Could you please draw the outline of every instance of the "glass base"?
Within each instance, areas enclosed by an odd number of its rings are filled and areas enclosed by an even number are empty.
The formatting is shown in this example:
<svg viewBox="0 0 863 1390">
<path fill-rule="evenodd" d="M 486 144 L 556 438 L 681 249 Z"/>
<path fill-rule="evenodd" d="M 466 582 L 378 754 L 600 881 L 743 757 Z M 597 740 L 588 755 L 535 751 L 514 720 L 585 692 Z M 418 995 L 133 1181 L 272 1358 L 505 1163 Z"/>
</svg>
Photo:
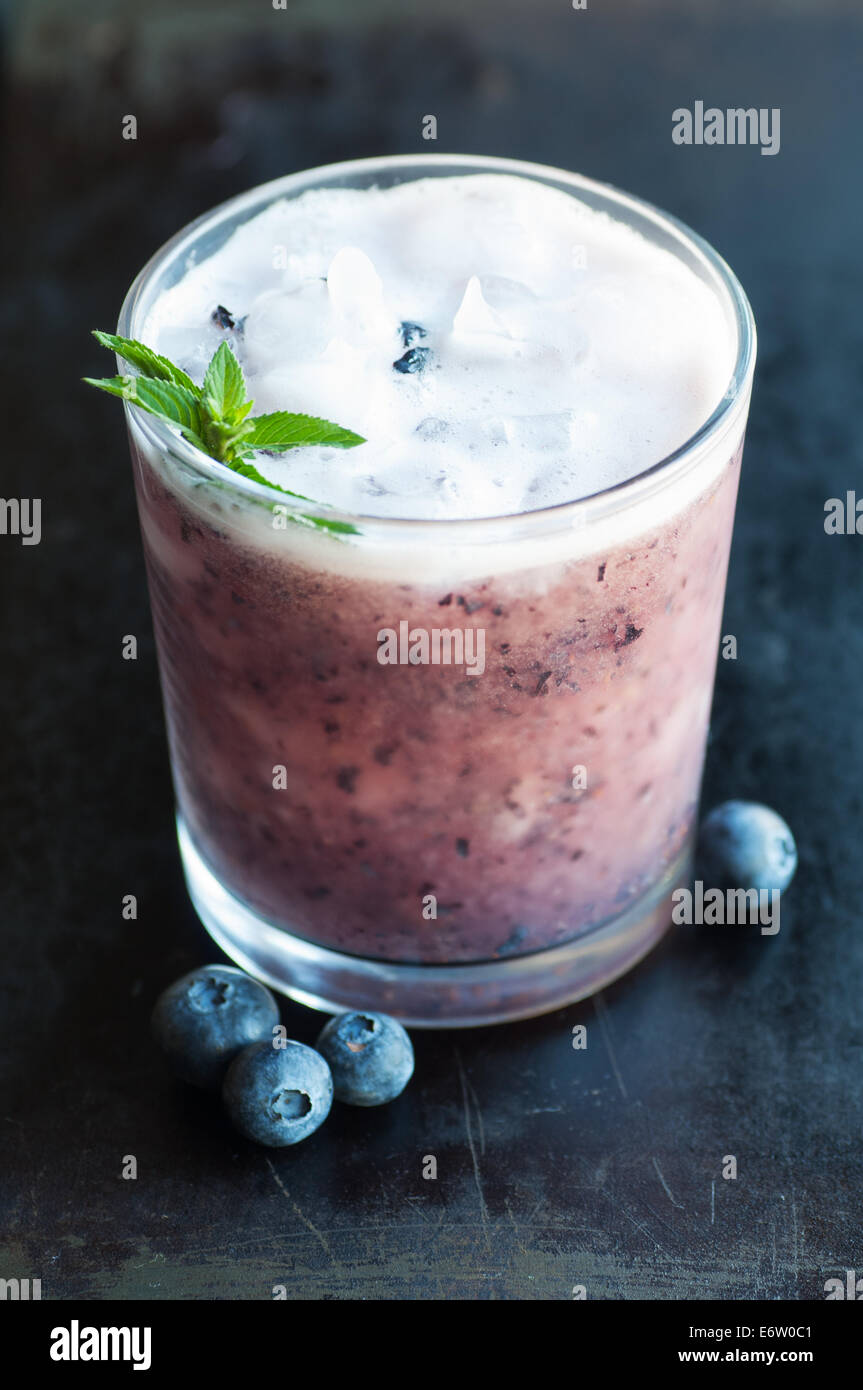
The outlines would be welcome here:
<svg viewBox="0 0 863 1390">
<path fill-rule="evenodd" d="M 241 968 L 308 1007 L 332 1013 L 362 1008 L 391 1014 L 407 1026 L 421 1028 L 461 1028 L 507 1022 L 549 1012 L 596 992 L 636 964 L 662 937 L 671 921 L 671 892 L 691 879 L 691 845 L 687 845 L 662 880 L 623 913 L 569 943 L 519 957 L 448 966 L 389 963 L 346 954 L 308 942 L 260 917 L 223 887 L 196 849 L 181 817 L 177 817 L 177 831 L 188 891 L 200 919 L 214 940 Z"/>
</svg>

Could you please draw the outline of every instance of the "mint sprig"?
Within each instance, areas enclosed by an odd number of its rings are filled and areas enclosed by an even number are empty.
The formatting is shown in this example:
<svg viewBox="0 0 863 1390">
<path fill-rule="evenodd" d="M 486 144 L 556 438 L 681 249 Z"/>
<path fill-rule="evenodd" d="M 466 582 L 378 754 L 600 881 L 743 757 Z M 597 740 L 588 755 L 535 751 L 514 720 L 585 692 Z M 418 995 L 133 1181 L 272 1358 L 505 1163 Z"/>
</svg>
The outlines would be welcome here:
<svg viewBox="0 0 863 1390">
<path fill-rule="evenodd" d="M 166 358 L 157 354 L 145 344 L 96 330 L 93 335 L 102 345 L 120 355 L 132 366 L 138 368 L 141 373 L 155 379 L 170 381 L 194 391 L 198 389 L 190 377 Z"/>
<path fill-rule="evenodd" d="M 287 496 L 308 502 L 312 500 L 269 481 L 250 461 L 257 451 L 284 452 L 297 447 L 317 445 L 350 448 L 365 442 L 362 436 L 329 421 L 299 413 L 281 411 L 250 417 L 254 401 L 246 398 L 246 386 L 240 365 L 227 343 L 222 342 L 211 359 L 200 387 L 173 362 L 139 342 L 96 330 L 93 336 L 140 373 L 99 379 L 83 378 L 85 382 L 126 400 L 175 427 L 193 446 L 238 473 Z M 290 520 L 343 534 L 356 533 L 354 525 L 298 513 L 286 514 Z"/>
</svg>

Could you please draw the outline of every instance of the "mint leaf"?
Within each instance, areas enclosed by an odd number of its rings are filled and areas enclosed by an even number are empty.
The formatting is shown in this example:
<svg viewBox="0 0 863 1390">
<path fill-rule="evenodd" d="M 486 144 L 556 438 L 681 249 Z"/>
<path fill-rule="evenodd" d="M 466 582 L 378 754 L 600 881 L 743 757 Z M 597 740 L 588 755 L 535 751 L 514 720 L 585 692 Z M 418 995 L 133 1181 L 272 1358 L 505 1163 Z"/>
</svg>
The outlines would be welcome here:
<svg viewBox="0 0 863 1390">
<path fill-rule="evenodd" d="M 296 447 L 315 445 L 349 448 L 365 442 L 362 436 L 329 421 L 307 415 L 281 411 L 248 418 L 254 402 L 245 399 L 246 387 L 240 365 L 227 343 L 222 342 L 209 363 L 201 387 L 171 361 L 139 342 L 96 330 L 93 334 L 102 345 L 115 352 L 141 373 L 110 378 L 83 378 L 87 383 L 130 402 L 180 430 L 181 434 L 203 453 L 245 477 L 289 497 L 309 503 L 313 500 L 267 480 L 250 460 L 255 450 L 286 451 Z M 286 513 L 288 520 L 339 534 L 359 534 L 352 524 L 299 513 Z"/>
<path fill-rule="evenodd" d="M 147 412 L 171 424 L 179 426 L 185 437 L 206 453 L 206 449 L 202 434 L 202 422 L 200 405 L 195 395 L 185 387 L 169 382 L 128 375 L 104 379 L 83 378 L 85 382 L 138 405 Z"/>
<path fill-rule="evenodd" d="M 200 403 L 194 393 L 183 386 L 161 380 L 154 380 L 139 376 L 126 375 L 105 379 L 84 378 L 85 381 L 140 406 L 147 411 L 171 423 L 192 428 L 200 433 L 201 419 Z"/>
<path fill-rule="evenodd" d="M 242 369 L 227 343 L 222 342 L 213 356 L 206 371 L 202 388 L 202 394 L 211 413 L 220 420 L 235 423 L 246 416 L 254 403 L 246 400 L 246 390 Z"/>
<path fill-rule="evenodd" d="M 313 499 L 281 487 L 264 477 L 251 462 L 234 461 L 230 466 L 232 470 L 254 481 L 295 499 L 311 502 Z M 287 514 L 290 520 L 304 524 L 308 524 L 340 534 L 359 534 L 356 527 L 351 524 L 320 517 L 313 517 L 300 513 Z"/>
<path fill-rule="evenodd" d="M 132 366 L 138 368 L 144 375 L 161 380 L 171 381 L 197 394 L 201 392 L 190 377 L 166 358 L 159 355 L 142 343 L 97 330 L 92 334 L 102 345 L 118 354 Z"/>
<path fill-rule="evenodd" d="M 362 436 L 326 420 L 308 415 L 279 411 L 251 418 L 254 429 L 243 441 L 245 447 L 282 451 L 301 446 L 320 445 L 349 448 L 365 442 Z"/>
<path fill-rule="evenodd" d="M 131 399 L 143 408 L 169 421 L 201 432 L 202 412 L 197 394 L 184 386 L 167 381 L 152 380 L 145 377 L 128 378 L 133 384 L 134 393 Z"/>
<path fill-rule="evenodd" d="M 129 376 L 118 376 L 113 378 L 96 379 L 92 378 L 81 378 L 86 384 L 90 384 L 109 393 L 125 399 L 130 399 L 130 389 L 128 383 L 136 379 Z"/>
</svg>

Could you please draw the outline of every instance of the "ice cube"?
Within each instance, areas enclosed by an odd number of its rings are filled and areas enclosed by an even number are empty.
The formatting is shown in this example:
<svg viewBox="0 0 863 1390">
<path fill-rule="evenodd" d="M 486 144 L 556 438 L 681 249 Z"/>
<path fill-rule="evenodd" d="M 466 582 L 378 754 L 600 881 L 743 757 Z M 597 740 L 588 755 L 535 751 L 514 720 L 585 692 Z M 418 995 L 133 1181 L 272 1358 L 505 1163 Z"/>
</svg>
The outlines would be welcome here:
<svg viewBox="0 0 863 1390">
<path fill-rule="evenodd" d="M 322 360 L 315 363 L 298 363 L 276 369 L 251 382 L 251 393 L 255 401 L 255 414 L 281 410 L 306 414 L 332 421 L 365 435 L 365 422 L 374 401 L 374 389 L 364 373 L 346 374 L 338 362 Z"/>
<path fill-rule="evenodd" d="M 444 514 L 476 517 L 501 515 L 518 510 L 523 492 L 523 483 L 515 477 L 490 476 L 487 471 L 487 458 L 479 456 L 449 458 L 434 480 L 435 495 L 444 506 Z"/>
<path fill-rule="evenodd" d="M 511 440 L 513 432 L 513 421 L 502 417 L 494 417 L 483 422 L 480 427 L 482 434 L 488 442 L 494 445 L 506 444 Z"/>
<path fill-rule="evenodd" d="M 481 275 L 480 284 L 483 296 L 486 302 L 493 310 L 504 311 L 509 308 L 535 304 L 537 299 L 535 291 L 525 283 L 500 275 Z"/>
<path fill-rule="evenodd" d="M 415 434 L 425 441 L 434 442 L 439 442 L 445 439 L 451 432 L 451 427 L 445 420 L 433 417 L 425 417 L 416 427 Z"/>
<path fill-rule="evenodd" d="M 578 416 L 572 409 L 559 412 L 539 413 L 530 415 L 493 416 L 479 422 L 480 436 L 491 445 L 513 444 L 520 449 L 532 451 L 567 451 L 578 436 Z"/>
<path fill-rule="evenodd" d="M 306 282 L 294 291 L 272 290 L 258 295 L 244 323 L 244 350 L 246 361 L 253 370 L 262 370 L 271 365 L 310 360 L 319 357 L 324 351 L 333 334 L 332 316 L 325 283 L 318 278 Z"/>
<path fill-rule="evenodd" d="M 382 485 L 374 475 L 363 475 L 357 481 L 357 489 L 362 494 L 378 498 L 390 495 L 390 489 Z"/>
<path fill-rule="evenodd" d="M 514 417 L 511 422 L 512 432 L 511 438 L 520 445 L 539 451 L 547 451 L 556 450 L 568 452 L 576 437 L 577 414 L 572 410 Z"/>
<path fill-rule="evenodd" d="M 516 318 L 526 337 L 544 342 L 562 354 L 569 364 L 586 363 L 593 351 L 592 339 L 585 326 L 586 319 L 590 322 L 590 316 L 585 313 L 583 301 L 579 296 L 574 296 L 557 302 L 554 313 L 547 313 L 547 306 L 539 301 L 534 309 L 527 306 L 513 311 Z"/>
<path fill-rule="evenodd" d="M 502 318 L 488 303 L 483 295 L 479 278 L 473 275 L 468 282 L 460 305 L 454 317 L 452 328 L 453 334 L 460 336 L 483 335 L 494 335 L 507 338 L 511 336 Z"/>
<path fill-rule="evenodd" d="M 369 257 L 358 248 L 348 246 L 340 249 L 333 258 L 327 273 L 327 288 L 332 309 L 340 324 L 341 332 L 352 342 L 382 342 L 398 337 L 399 320 L 388 308 L 385 301 L 382 281 Z"/>
</svg>

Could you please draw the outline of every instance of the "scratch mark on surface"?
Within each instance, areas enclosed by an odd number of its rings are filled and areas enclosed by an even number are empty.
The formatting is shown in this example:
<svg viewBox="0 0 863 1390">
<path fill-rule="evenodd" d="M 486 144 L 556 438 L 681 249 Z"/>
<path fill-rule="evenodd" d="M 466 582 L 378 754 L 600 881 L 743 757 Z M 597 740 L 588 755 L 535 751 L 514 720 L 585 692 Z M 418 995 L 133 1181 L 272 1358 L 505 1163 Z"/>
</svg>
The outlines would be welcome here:
<svg viewBox="0 0 863 1390">
<path fill-rule="evenodd" d="M 663 1217 L 648 1203 L 642 1198 L 642 1202 L 647 1209 L 666 1230 L 676 1239 L 678 1238 L 678 1233 L 672 1225 Z"/>
<path fill-rule="evenodd" d="M 426 1215 L 421 1206 L 413 1204 L 424 1202 L 428 1200 L 425 1196 L 416 1196 L 408 1195 L 405 1200 L 411 1204 L 411 1210 L 416 1212 L 421 1218 L 424 1223 L 429 1224 L 434 1224 L 432 1217 Z"/>
<path fill-rule="evenodd" d="M 787 1138 L 783 1141 L 783 1154 L 788 1172 L 791 1202 L 791 1258 L 795 1289 L 799 1282 L 799 1276 L 801 1255 L 797 1215 L 796 1196 L 794 1182 L 794 1171 Z"/>
<path fill-rule="evenodd" d="M 674 1257 L 671 1252 L 664 1247 L 647 1227 L 641 1223 L 618 1201 L 604 1188 L 599 1188 L 600 1193 L 607 1198 L 614 1208 L 622 1213 L 635 1229 L 646 1235 L 663 1254 L 671 1261 Z"/>
<path fill-rule="evenodd" d="M 711 1225 L 715 1224 L 715 1180 L 711 1182 Z"/>
<path fill-rule="evenodd" d="M 422 1203 L 428 1199 L 424 1196 L 407 1196 L 406 1201 L 411 1204 L 411 1210 L 420 1215 L 424 1224 L 432 1228 L 429 1236 L 415 1248 L 418 1256 L 425 1257 L 431 1250 L 435 1244 L 443 1228 L 447 1212 L 442 1210 L 437 1222 L 423 1212 L 421 1207 L 414 1203 Z M 420 1237 L 424 1234 L 420 1232 Z"/>
<path fill-rule="evenodd" d="M 661 1171 L 658 1161 L 655 1156 L 652 1159 L 653 1165 L 662 1186 L 673 1206 L 683 1210 L 683 1204 L 678 1203 L 675 1199 Z"/>
<path fill-rule="evenodd" d="M 525 1255 L 530 1256 L 531 1252 L 523 1243 L 519 1235 L 519 1229 L 513 1213 L 508 1199 L 505 1199 L 505 1204 L 508 1216 L 513 1228 L 514 1235 L 516 1243 L 520 1251 Z"/>
<path fill-rule="evenodd" d="M 304 1214 L 296 1202 L 291 1196 L 281 1179 L 269 1156 L 264 1158 L 278 1187 L 291 1206 L 297 1217 L 318 1240 L 327 1255 L 334 1264 L 336 1263 L 330 1245 L 323 1234 Z"/>
<path fill-rule="evenodd" d="M 607 1011 L 601 991 L 593 996 L 593 1003 L 613 1071 L 623 1098 L 628 1101 L 628 1095 L 615 1055 L 611 1038 L 611 1034 L 607 1019 Z"/>
<path fill-rule="evenodd" d="M 418 1250 L 418 1256 L 424 1259 L 431 1252 L 444 1228 L 446 1217 L 446 1211 L 442 1211 L 439 1219 L 427 1240 L 421 1244 Z"/>
<path fill-rule="evenodd" d="M 458 1049 L 453 1048 L 458 1070 L 462 1093 L 466 1133 L 473 1166 L 474 1176 L 479 1202 L 480 1216 L 487 1250 L 491 1254 L 491 1246 L 489 1230 L 489 1219 L 483 1191 L 476 1145 L 474 1141 L 470 1111 L 469 1092 L 469 1085 Z"/>
<path fill-rule="evenodd" d="M 534 1206 L 525 1223 L 528 1227 L 532 1225 L 533 1220 L 543 1203 L 545 1198 L 541 1197 Z"/>
<path fill-rule="evenodd" d="M 479 1136 L 479 1146 L 480 1154 L 484 1156 L 486 1147 L 484 1125 L 482 1114 L 476 1093 L 467 1075 L 463 1072 L 464 1083 L 472 1100 L 477 1121 Z"/>
</svg>

